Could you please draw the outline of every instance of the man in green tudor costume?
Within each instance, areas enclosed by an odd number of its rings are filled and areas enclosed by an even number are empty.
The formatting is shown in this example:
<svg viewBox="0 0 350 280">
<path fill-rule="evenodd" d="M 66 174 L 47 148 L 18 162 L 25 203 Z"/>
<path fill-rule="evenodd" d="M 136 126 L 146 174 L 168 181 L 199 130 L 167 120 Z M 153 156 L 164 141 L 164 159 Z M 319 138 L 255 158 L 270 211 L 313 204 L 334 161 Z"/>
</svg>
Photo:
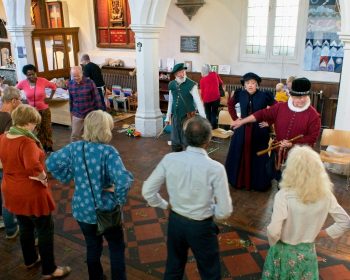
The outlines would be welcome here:
<svg viewBox="0 0 350 280">
<path fill-rule="evenodd" d="M 171 123 L 172 127 L 171 133 L 172 151 L 175 152 L 179 152 L 183 150 L 184 146 L 187 146 L 183 131 L 183 125 L 186 119 L 190 118 L 195 115 L 196 109 L 198 109 L 199 114 L 204 118 L 206 117 L 203 104 L 199 96 L 197 83 L 186 76 L 186 68 L 183 63 L 179 63 L 174 66 L 172 73 L 175 77 L 175 79 L 169 83 L 169 100 L 167 113 L 165 121 L 167 124 Z"/>
</svg>

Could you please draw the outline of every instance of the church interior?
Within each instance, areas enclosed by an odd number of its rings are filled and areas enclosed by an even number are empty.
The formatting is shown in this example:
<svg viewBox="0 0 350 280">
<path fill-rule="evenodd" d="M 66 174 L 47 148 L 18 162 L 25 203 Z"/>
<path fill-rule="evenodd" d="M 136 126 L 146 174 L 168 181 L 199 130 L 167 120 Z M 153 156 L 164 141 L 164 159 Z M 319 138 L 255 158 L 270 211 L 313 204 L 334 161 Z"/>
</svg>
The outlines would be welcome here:
<svg viewBox="0 0 350 280">
<path fill-rule="evenodd" d="M 288 76 L 305 77 L 311 81 L 310 102 L 320 116 L 321 131 L 313 150 L 319 152 L 326 149 L 320 138 L 324 129 L 350 131 L 350 88 L 348 80 L 350 73 L 350 2 L 345 0 L 152 0 L 1 0 L 0 5 L 0 73 L 10 86 L 26 78 L 22 71 L 23 65 L 32 64 L 36 66 L 38 76 L 56 82 L 57 91 L 50 103 L 54 152 L 70 143 L 72 123 L 66 81 L 70 79 L 71 67 L 80 65 L 82 55 L 87 54 L 101 69 L 114 121 L 113 137 L 110 144 L 118 150 L 125 166 L 135 177 L 123 209 L 123 225 L 127 279 L 163 279 L 167 254 L 166 242 L 169 211 L 150 207 L 142 196 L 142 185 L 163 157 L 171 152 L 169 127 L 164 124 L 169 102 L 169 82 L 175 78 L 172 69 L 179 62 L 187 67 L 187 77 L 199 84 L 203 64 L 209 64 L 222 80 L 225 93 L 221 98 L 219 110 L 227 112 L 227 103 L 232 93 L 242 87 L 241 78 L 245 73 L 253 72 L 261 77 L 260 89 L 275 93 L 278 82 L 285 84 Z M 269 249 L 267 227 L 270 223 L 277 186 L 274 186 L 263 192 L 230 188 L 233 210 L 231 216 L 217 223 L 220 230 L 218 237 L 222 279 L 261 279 L 265 259 Z M 57 262 L 69 265 L 73 269 L 66 279 L 88 279 L 84 236 L 72 214 L 71 204 L 74 191 L 74 182 L 64 185 L 48 174 L 48 179 L 56 206 L 52 214 L 54 221 L 55 257 Z M 350 280 L 350 231 L 338 239 L 322 238 L 315 241 L 320 280 Z M 0 279 L 42 279 L 40 265 L 29 270 L 24 266 L 19 238 L 6 240 L 4 231 L 0 228 Z M 346 166 L 327 163 L 327 171 L 334 186 L 334 194 L 339 204 L 350 214 L 349 161 Z M 229 126 L 232 120 L 221 121 L 219 116 L 219 123 L 207 150 L 210 158 L 225 164 L 232 136 Z M 189 252 L 184 279 L 192 280 L 201 279 L 192 252 Z M 102 263 L 106 279 L 110 279 L 108 244 L 104 244 Z M 333 150 L 338 153 L 350 154 L 350 146 L 334 144 Z M 162 187 L 161 196 L 168 198 L 166 188 Z M 329 215 L 324 227 L 334 223 Z M 350 139 L 343 139 L 345 144 L 349 145 Z"/>
</svg>

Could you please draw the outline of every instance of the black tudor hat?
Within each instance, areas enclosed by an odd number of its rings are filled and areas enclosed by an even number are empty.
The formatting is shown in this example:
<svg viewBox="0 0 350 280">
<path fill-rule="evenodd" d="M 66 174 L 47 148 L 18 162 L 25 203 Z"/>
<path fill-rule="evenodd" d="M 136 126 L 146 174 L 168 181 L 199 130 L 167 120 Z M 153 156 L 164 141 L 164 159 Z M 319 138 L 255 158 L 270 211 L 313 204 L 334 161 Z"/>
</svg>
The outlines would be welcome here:
<svg viewBox="0 0 350 280">
<path fill-rule="evenodd" d="M 304 78 L 300 78 L 296 79 L 292 82 L 292 86 L 290 91 L 290 95 L 295 96 L 300 96 L 309 95 L 310 93 L 311 83 L 308 79 L 303 77 Z"/>
<path fill-rule="evenodd" d="M 241 80 L 240 80 L 242 85 L 244 86 L 244 82 L 249 80 L 253 80 L 257 81 L 257 82 L 259 86 L 261 82 L 261 78 L 256 74 L 252 72 L 249 72 L 244 75 L 243 76 Z"/>
<path fill-rule="evenodd" d="M 171 73 L 174 74 L 179 71 L 184 70 L 188 69 L 187 68 L 184 64 L 185 63 L 179 63 L 175 65 Z"/>
</svg>

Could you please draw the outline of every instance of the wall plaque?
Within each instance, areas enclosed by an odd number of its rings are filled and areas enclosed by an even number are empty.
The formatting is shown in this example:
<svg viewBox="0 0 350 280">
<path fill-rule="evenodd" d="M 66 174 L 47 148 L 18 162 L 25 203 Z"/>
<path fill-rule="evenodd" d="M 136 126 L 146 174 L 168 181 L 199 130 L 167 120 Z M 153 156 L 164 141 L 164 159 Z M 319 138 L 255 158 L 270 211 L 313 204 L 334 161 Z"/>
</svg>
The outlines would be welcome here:
<svg viewBox="0 0 350 280">
<path fill-rule="evenodd" d="M 200 37 L 198 36 L 181 36 L 180 39 L 180 51 L 183 52 L 188 52 L 199 53 L 200 47 Z"/>
</svg>

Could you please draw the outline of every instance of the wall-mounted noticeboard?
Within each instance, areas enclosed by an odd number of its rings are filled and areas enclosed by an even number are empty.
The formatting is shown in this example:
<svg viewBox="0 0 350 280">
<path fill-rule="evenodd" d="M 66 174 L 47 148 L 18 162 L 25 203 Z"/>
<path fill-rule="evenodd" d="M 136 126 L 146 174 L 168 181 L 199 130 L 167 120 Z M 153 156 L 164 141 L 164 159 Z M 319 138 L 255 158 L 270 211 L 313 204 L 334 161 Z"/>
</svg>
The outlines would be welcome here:
<svg viewBox="0 0 350 280">
<path fill-rule="evenodd" d="M 200 37 L 198 36 L 181 36 L 180 39 L 180 52 L 188 52 L 199 53 L 200 49 Z"/>
</svg>

